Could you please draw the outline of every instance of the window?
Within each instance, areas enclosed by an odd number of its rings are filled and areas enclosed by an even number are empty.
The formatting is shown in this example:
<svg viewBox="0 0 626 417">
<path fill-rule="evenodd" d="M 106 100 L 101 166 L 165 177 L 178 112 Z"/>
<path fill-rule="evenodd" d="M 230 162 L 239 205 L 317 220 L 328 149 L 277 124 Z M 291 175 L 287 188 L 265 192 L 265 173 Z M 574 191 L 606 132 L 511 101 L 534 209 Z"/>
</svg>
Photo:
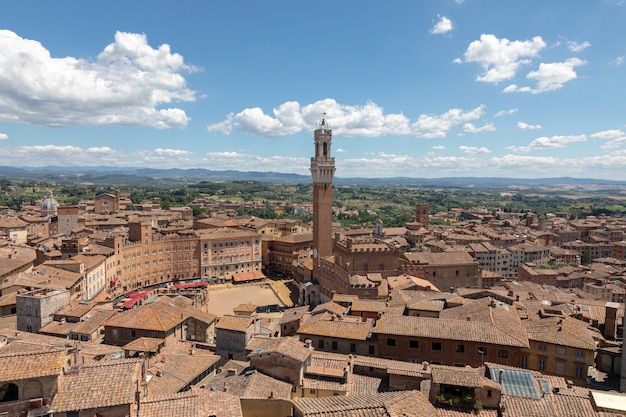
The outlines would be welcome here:
<svg viewBox="0 0 626 417">
<path fill-rule="evenodd" d="M 584 352 L 579 350 L 577 350 L 575 356 L 578 358 L 583 358 L 584 356 Z"/>
<path fill-rule="evenodd" d="M 136 337 L 136 330 L 131 330 L 131 337 Z"/>
<path fill-rule="evenodd" d="M 546 360 L 544 359 L 538 359 L 538 370 L 541 371 L 545 371 L 546 367 Z"/>
<path fill-rule="evenodd" d="M 560 362 L 556 362 L 556 374 L 559 375 L 564 375 L 565 373 L 565 364 L 566 363 L 558 361 Z"/>
<path fill-rule="evenodd" d="M 409 340 L 409 348 L 411 348 L 415 349 L 419 348 L 419 341 L 417 340 Z"/>
<path fill-rule="evenodd" d="M 394 338 L 387 338 L 387 343 L 386 343 L 388 347 L 395 347 L 396 345 L 396 339 Z"/>
<path fill-rule="evenodd" d="M 350 351 L 351 353 L 355 353 L 356 351 L 356 344 L 354 343 L 350 343 Z"/>
<path fill-rule="evenodd" d="M 575 368 L 575 378 L 578 379 L 583 379 L 584 377 L 584 369 L 582 366 L 576 365 Z"/>
<path fill-rule="evenodd" d="M 433 351 L 440 351 L 442 350 L 442 346 L 441 342 L 432 342 L 432 347 L 431 347 Z"/>
<path fill-rule="evenodd" d="M 561 355 L 565 355 L 566 353 L 566 349 L 563 347 L 557 347 L 556 351 L 557 353 L 557 354 Z"/>
<path fill-rule="evenodd" d="M 497 354 L 498 358 L 502 358 L 504 359 L 508 358 L 509 354 L 508 350 L 504 349 L 498 349 L 498 350 Z"/>
<path fill-rule="evenodd" d="M 370 355 L 374 355 L 375 353 L 375 346 L 373 345 L 369 345 L 368 350 L 368 352 Z"/>
<path fill-rule="evenodd" d="M 464 344 L 459 344 L 455 345 L 455 352 L 458 353 L 463 353 L 465 352 L 465 348 Z"/>
<path fill-rule="evenodd" d="M 522 356 L 520 359 L 520 366 L 523 368 L 527 368 L 528 366 L 528 357 L 526 356 Z"/>
<path fill-rule="evenodd" d="M 320 339 L 318 342 L 318 347 L 319 349 L 323 349 L 324 347 L 324 340 Z"/>
<path fill-rule="evenodd" d="M 337 341 L 332 341 L 331 346 L 332 350 L 337 350 L 338 348 L 338 346 Z"/>
<path fill-rule="evenodd" d="M 492 397 L 492 390 L 487 390 L 487 397 Z"/>
<path fill-rule="evenodd" d="M 539 350 L 541 351 L 545 351 L 543 352 L 547 351 L 547 346 L 544 344 L 540 344 L 539 346 Z"/>
</svg>

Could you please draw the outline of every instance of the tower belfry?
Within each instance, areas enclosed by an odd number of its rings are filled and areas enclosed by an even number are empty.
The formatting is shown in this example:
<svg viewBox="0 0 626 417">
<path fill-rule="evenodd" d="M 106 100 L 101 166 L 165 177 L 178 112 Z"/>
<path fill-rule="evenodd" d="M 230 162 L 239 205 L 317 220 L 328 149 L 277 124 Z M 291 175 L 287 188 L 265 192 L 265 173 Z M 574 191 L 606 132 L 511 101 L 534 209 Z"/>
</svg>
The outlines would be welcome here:
<svg viewBox="0 0 626 417">
<path fill-rule="evenodd" d="M 315 152 L 315 156 L 311 158 L 311 171 L 313 186 L 313 269 L 314 273 L 318 269 L 321 258 L 332 254 L 332 184 L 335 171 L 335 158 L 331 156 L 331 151 L 332 131 L 329 127 L 325 117 L 323 117 L 314 132 Z"/>
</svg>

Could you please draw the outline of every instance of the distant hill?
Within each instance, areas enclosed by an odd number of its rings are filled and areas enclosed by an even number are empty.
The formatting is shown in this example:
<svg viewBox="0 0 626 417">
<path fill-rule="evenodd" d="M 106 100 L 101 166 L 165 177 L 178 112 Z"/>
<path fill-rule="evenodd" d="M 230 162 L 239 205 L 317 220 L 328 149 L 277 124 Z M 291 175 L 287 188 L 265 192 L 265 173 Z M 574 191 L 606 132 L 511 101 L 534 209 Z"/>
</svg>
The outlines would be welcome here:
<svg viewBox="0 0 626 417">
<path fill-rule="evenodd" d="M 104 185 L 138 185 L 164 187 L 172 187 L 191 182 L 206 181 L 255 181 L 276 184 L 304 184 L 312 182 L 310 176 L 289 173 L 227 170 L 221 171 L 202 169 L 182 169 L 176 168 L 168 169 L 100 166 L 94 167 L 68 167 L 50 166 L 35 168 L 0 166 L 0 175 L 6 179 L 52 181 L 62 183 L 89 182 Z M 626 181 L 617 181 L 566 177 L 533 179 L 486 177 L 413 178 L 407 177 L 379 178 L 349 178 L 335 177 L 334 184 L 338 186 L 413 186 L 479 188 L 491 187 L 498 188 L 516 187 L 597 186 L 603 188 L 619 188 L 626 187 Z"/>
</svg>

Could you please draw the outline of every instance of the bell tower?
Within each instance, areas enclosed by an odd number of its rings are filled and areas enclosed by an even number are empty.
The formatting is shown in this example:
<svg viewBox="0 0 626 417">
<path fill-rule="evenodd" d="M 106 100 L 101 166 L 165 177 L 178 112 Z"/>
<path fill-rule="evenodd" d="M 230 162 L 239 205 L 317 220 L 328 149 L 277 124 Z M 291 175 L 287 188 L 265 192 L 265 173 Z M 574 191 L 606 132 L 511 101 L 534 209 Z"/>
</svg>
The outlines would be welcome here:
<svg viewBox="0 0 626 417">
<path fill-rule="evenodd" d="M 324 114 L 324 118 L 317 124 L 317 128 L 314 132 L 315 151 L 315 155 L 311 160 L 311 171 L 313 186 L 313 274 L 318 270 L 321 258 L 331 255 L 333 246 L 332 235 L 332 184 L 335 171 L 335 158 L 331 156 L 331 151 L 332 131 L 329 127 Z"/>
</svg>

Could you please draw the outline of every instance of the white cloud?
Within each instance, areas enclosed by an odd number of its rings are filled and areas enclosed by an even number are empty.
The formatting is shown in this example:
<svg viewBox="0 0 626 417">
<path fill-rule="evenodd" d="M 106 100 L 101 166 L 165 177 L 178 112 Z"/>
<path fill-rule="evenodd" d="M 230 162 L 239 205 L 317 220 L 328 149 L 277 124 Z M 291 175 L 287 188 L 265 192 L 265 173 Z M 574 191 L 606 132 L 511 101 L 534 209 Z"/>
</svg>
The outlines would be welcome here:
<svg viewBox="0 0 626 417">
<path fill-rule="evenodd" d="M 403 113 L 385 114 L 383 108 L 372 102 L 359 106 L 355 106 L 339 104 L 333 99 L 328 98 L 302 107 L 298 102 L 287 102 L 272 110 L 274 115 L 268 115 L 260 108 L 247 108 L 236 114 L 229 114 L 225 120 L 208 126 L 207 131 L 229 134 L 235 129 L 245 133 L 267 137 L 280 137 L 297 133 L 315 126 L 324 113 L 330 127 L 337 136 L 346 137 L 371 137 L 409 135 L 425 138 L 443 138 L 452 127 L 467 121 L 479 119 L 484 114 L 483 105 L 467 112 L 459 109 L 452 109 L 441 115 L 420 115 L 416 122 L 412 123 Z"/>
<path fill-rule="evenodd" d="M 535 130 L 540 129 L 543 127 L 539 124 L 533 125 L 523 122 L 519 121 L 517 125 L 518 128 L 524 130 Z"/>
<path fill-rule="evenodd" d="M 574 70 L 574 67 L 585 65 L 586 61 L 576 58 L 571 58 L 563 62 L 555 63 L 541 63 L 537 71 L 532 71 L 528 73 L 527 78 L 536 80 L 537 84 L 536 88 L 526 87 L 522 87 L 512 84 L 503 90 L 505 92 L 529 92 L 534 94 L 561 89 L 566 82 L 577 78 L 577 74 Z"/>
<path fill-rule="evenodd" d="M 459 150 L 465 153 L 470 155 L 481 154 L 487 154 L 492 152 L 488 149 L 484 147 L 480 147 L 464 146 L 462 145 L 458 147 Z"/>
<path fill-rule="evenodd" d="M 624 64 L 625 60 L 625 58 L 624 56 L 620 56 L 616 58 L 614 62 L 615 62 L 615 64 L 619 66 Z"/>
<path fill-rule="evenodd" d="M 434 145 L 436 146 L 432 146 L 431 149 L 436 150 L 443 150 L 446 148 L 442 145 Z"/>
<path fill-rule="evenodd" d="M 615 129 L 613 130 L 609 130 L 597 132 L 590 135 L 591 138 L 598 139 L 614 139 L 622 137 L 626 135 L 622 130 L 619 130 Z"/>
<path fill-rule="evenodd" d="M 495 113 L 495 117 L 501 117 L 507 115 L 511 115 L 517 112 L 518 111 L 519 110 L 516 108 L 511 109 L 498 111 L 499 112 Z"/>
<path fill-rule="evenodd" d="M 8 135 L 3 133 L 0 133 L 0 140 L 6 140 L 8 139 Z"/>
<path fill-rule="evenodd" d="M 438 22 L 435 24 L 433 28 L 431 28 L 430 33 L 435 34 L 443 34 L 453 30 L 453 25 L 451 20 L 445 16 L 438 16 L 439 18 Z"/>
<path fill-rule="evenodd" d="M 535 57 L 546 45 L 539 35 L 528 41 L 510 41 L 506 38 L 498 39 L 495 35 L 489 34 L 482 34 L 479 40 L 472 41 L 463 55 L 464 62 L 476 62 L 482 66 L 484 73 L 476 77 L 477 81 L 496 83 L 513 78 L 521 65 L 530 63 L 529 58 Z"/>
<path fill-rule="evenodd" d="M 609 130 L 597 132 L 590 135 L 591 138 L 596 139 L 607 140 L 607 142 L 601 145 L 601 149 L 608 150 L 616 149 L 620 147 L 626 143 L 626 134 L 621 130 L 613 129 L 615 130 Z"/>
<path fill-rule="evenodd" d="M 460 109 L 452 109 L 440 115 L 420 115 L 418 119 L 412 126 L 414 135 L 425 138 L 443 138 L 452 127 L 468 121 L 480 119 L 484 113 L 484 105 L 481 105 L 468 112 L 464 112 Z"/>
<path fill-rule="evenodd" d="M 463 127 L 464 131 L 468 133 L 476 133 L 491 132 L 496 131 L 496 130 L 495 126 L 491 123 L 486 124 L 481 127 L 477 127 L 472 123 L 466 123 Z"/>
<path fill-rule="evenodd" d="M 586 41 L 582 42 L 568 41 L 567 43 L 567 47 L 570 51 L 575 52 L 580 52 L 587 48 L 591 45 L 590 42 Z"/>
<path fill-rule="evenodd" d="M 346 153 L 347 151 L 345 149 L 341 148 L 337 148 L 335 151 L 335 153 Z"/>
<path fill-rule="evenodd" d="M 120 32 L 116 32 L 114 42 L 105 47 L 95 61 L 72 57 L 56 58 L 39 42 L 22 38 L 10 30 L 0 30 L 0 86 L 0 121 L 51 126 L 92 125 L 152 126 L 159 129 L 186 126 L 190 119 L 182 109 L 174 107 L 165 108 L 161 107 L 175 102 L 195 100 L 195 92 L 188 88 L 182 73 L 197 71 L 195 67 L 185 64 L 183 56 L 171 52 L 169 45 L 164 44 L 155 49 L 149 46 L 146 35 Z"/>
<path fill-rule="evenodd" d="M 508 149 L 514 152 L 528 152 L 532 150 L 539 149 L 547 149 L 562 148 L 571 143 L 578 142 L 585 142 L 588 138 L 584 135 L 580 135 L 562 136 L 556 135 L 558 136 L 546 137 L 540 137 L 532 141 L 529 145 L 522 147 L 509 146 Z"/>
</svg>

